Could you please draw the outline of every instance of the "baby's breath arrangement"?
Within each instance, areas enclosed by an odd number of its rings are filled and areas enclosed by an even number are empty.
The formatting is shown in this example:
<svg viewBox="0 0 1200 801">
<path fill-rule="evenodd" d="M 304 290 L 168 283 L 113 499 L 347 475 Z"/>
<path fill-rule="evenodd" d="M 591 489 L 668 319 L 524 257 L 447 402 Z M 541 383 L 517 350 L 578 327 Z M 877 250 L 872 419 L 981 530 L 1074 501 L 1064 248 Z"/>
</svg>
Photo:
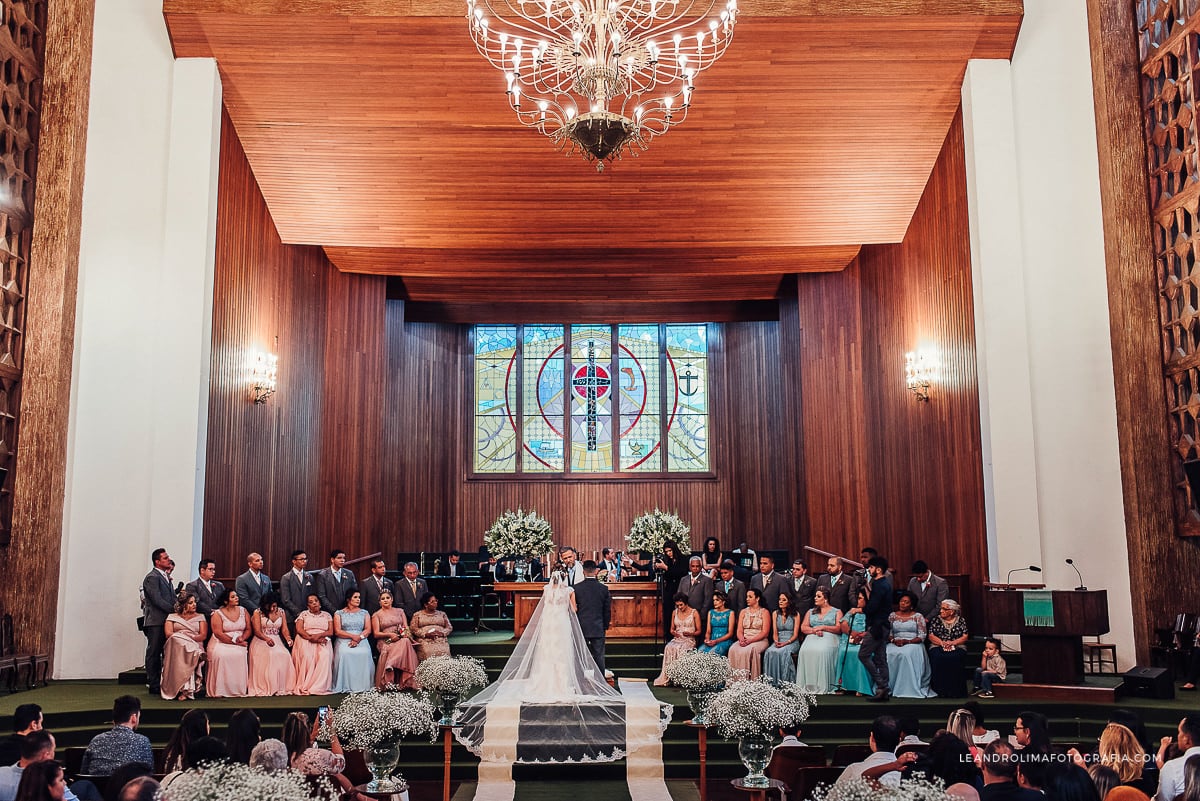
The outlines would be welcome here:
<svg viewBox="0 0 1200 801">
<path fill-rule="evenodd" d="M 735 682 L 714 697 L 706 708 L 706 721 L 715 726 L 723 737 L 731 739 L 762 735 L 773 736 L 778 728 L 798 724 L 808 719 L 810 707 L 815 705 L 815 696 L 793 683 L 786 682 L 775 684 L 769 678 L 763 677 L 757 680 Z"/>
<path fill-rule="evenodd" d="M 850 780 L 836 786 L 819 786 L 812 794 L 809 801 L 947 801 L 952 798 L 946 793 L 944 783 L 939 779 L 927 779 L 923 773 L 914 778 L 906 780 L 898 787 L 877 784 L 861 777 Z"/>
<path fill-rule="evenodd" d="M 682 655 L 667 668 L 667 677 L 673 685 L 689 691 L 698 691 L 709 690 L 723 686 L 731 677 L 729 662 L 726 658 L 715 653 L 693 650 Z"/>
<path fill-rule="evenodd" d="M 508 510 L 501 514 L 484 534 L 484 543 L 489 553 L 497 557 L 527 558 L 552 552 L 554 548 L 552 528 L 547 520 L 532 510 L 526 513 L 520 508 L 515 512 Z"/>
<path fill-rule="evenodd" d="M 388 740 L 397 740 L 407 734 L 423 734 L 434 740 L 438 732 L 434 708 L 426 701 L 410 694 L 393 692 L 381 693 L 374 689 L 348 695 L 337 708 L 334 718 L 334 725 L 340 741 L 346 747 L 359 750 L 370 748 Z"/>
<path fill-rule="evenodd" d="M 653 511 L 644 514 L 634 520 L 629 533 L 626 537 L 628 550 L 632 552 L 644 551 L 653 554 L 661 554 L 664 542 L 669 539 L 678 544 L 684 556 L 691 552 L 690 527 L 675 514 L 662 511 L 656 507 Z"/>
<path fill-rule="evenodd" d="M 486 686 L 488 680 L 484 664 L 477 658 L 466 656 L 444 656 L 432 656 L 419 664 L 415 677 L 417 685 L 428 691 L 440 694 L 464 696 L 473 688 Z"/>
<path fill-rule="evenodd" d="M 178 776 L 161 794 L 163 801 L 309 801 L 313 796 L 313 787 L 305 777 L 293 771 L 268 772 L 238 763 L 220 762 L 206 766 L 202 772 L 187 771 Z"/>
</svg>

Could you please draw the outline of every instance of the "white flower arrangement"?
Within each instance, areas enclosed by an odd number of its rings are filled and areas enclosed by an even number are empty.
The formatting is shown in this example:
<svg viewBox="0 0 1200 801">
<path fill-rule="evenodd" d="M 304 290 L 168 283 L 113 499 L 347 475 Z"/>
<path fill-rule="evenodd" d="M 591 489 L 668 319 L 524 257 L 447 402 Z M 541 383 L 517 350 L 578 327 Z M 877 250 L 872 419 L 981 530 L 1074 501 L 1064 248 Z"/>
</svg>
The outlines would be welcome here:
<svg viewBox="0 0 1200 801">
<path fill-rule="evenodd" d="M 473 688 L 487 686 L 488 678 L 483 662 L 476 658 L 468 656 L 452 656 L 445 655 L 431 657 L 419 664 L 415 677 L 418 686 L 428 691 L 440 694 L 464 696 Z"/>
<path fill-rule="evenodd" d="M 675 514 L 661 511 L 656 507 L 653 512 L 648 512 L 634 520 L 629 533 L 626 537 L 628 550 L 632 552 L 644 551 L 653 554 L 661 554 L 665 540 L 671 539 L 681 548 L 681 556 L 691 552 L 690 527 Z"/>
<path fill-rule="evenodd" d="M 341 743 L 348 748 L 362 750 L 411 734 L 423 734 L 429 736 L 431 742 L 435 740 L 438 732 L 434 707 L 426 701 L 411 694 L 393 692 L 381 693 L 373 689 L 369 691 L 349 694 L 337 708 L 334 718 L 334 726 Z"/>
<path fill-rule="evenodd" d="M 308 779 L 295 771 L 268 772 L 239 763 L 219 762 L 207 766 L 200 772 L 190 770 L 179 775 L 159 796 L 166 801 L 309 801 L 313 796 L 313 788 Z"/>
<path fill-rule="evenodd" d="M 720 688 L 731 679 L 731 669 L 727 659 L 715 653 L 693 650 L 682 655 L 667 668 L 666 674 L 671 683 L 680 688 L 693 692 Z"/>
<path fill-rule="evenodd" d="M 526 513 L 520 508 L 515 512 L 508 510 L 501 514 L 484 534 L 484 543 L 489 553 L 499 558 L 528 558 L 552 552 L 554 548 L 552 528 L 547 520 L 532 510 Z"/>
<path fill-rule="evenodd" d="M 944 783 L 938 778 L 930 779 L 919 773 L 917 777 L 903 781 L 899 787 L 889 787 L 861 777 L 849 780 L 835 787 L 818 786 L 810 797 L 810 801 L 947 801 L 952 798 L 946 793 Z"/>
<path fill-rule="evenodd" d="M 737 681 L 715 696 L 705 709 L 707 721 L 714 726 L 723 737 L 730 739 L 761 735 L 774 736 L 779 728 L 799 724 L 808 718 L 811 707 L 815 705 L 815 696 L 791 682 L 775 683 L 766 676 L 753 681 Z"/>
</svg>

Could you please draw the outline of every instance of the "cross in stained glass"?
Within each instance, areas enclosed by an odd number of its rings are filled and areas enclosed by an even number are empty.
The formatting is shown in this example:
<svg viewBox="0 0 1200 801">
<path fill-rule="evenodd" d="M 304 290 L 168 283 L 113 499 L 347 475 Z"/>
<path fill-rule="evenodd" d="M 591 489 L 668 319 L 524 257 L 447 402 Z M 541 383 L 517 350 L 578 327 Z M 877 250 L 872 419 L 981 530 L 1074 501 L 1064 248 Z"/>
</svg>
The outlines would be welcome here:
<svg viewBox="0 0 1200 801">
<path fill-rule="evenodd" d="M 596 363 L 595 340 L 590 338 L 587 343 L 587 362 L 576 370 L 572 378 L 572 385 L 575 392 L 586 399 L 586 431 L 588 451 L 596 451 L 598 439 L 598 415 L 597 408 L 598 400 L 608 393 L 612 380 L 606 368 Z"/>
</svg>

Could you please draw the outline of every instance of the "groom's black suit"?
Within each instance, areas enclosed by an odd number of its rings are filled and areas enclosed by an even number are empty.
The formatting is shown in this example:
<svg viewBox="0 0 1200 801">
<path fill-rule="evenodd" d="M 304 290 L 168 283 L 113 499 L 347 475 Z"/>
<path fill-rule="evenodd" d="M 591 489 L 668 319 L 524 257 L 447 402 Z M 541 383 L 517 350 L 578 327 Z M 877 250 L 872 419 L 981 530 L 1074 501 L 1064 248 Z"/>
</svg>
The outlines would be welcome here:
<svg viewBox="0 0 1200 801">
<path fill-rule="evenodd" d="M 589 577 L 574 586 L 578 621 L 583 635 L 603 678 L 605 669 L 605 633 L 611 621 L 611 598 L 608 588 L 593 577 Z"/>
</svg>

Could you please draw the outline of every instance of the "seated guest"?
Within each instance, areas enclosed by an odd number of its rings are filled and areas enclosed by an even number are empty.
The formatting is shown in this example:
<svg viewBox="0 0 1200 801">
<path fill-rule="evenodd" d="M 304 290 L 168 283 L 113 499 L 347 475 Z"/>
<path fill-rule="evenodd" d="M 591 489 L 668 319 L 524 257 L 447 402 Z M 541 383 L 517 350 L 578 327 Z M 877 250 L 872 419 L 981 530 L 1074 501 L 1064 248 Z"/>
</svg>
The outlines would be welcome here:
<svg viewBox="0 0 1200 801">
<path fill-rule="evenodd" d="M 996 739 L 986 745 L 981 756 L 981 763 L 984 787 L 979 793 L 980 801 L 1044 801 L 1044 796 L 1039 792 L 1020 787 L 1017 783 L 1018 757 L 1007 741 Z"/>
<path fill-rule="evenodd" d="M 225 742 L 229 760 L 236 763 L 248 764 L 252 750 L 261 740 L 261 723 L 256 713 L 250 709 L 241 709 L 233 713 L 227 726 Z"/>
<path fill-rule="evenodd" d="M 212 635 L 207 648 L 208 664 L 206 685 L 209 698 L 246 696 L 248 692 L 248 642 L 252 634 L 247 610 L 239 602 L 239 596 L 236 591 L 227 589 L 218 598 L 218 608 L 211 616 Z"/>
<path fill-rule="evenodd" d="M 956 601 L 948 599 L 942 602 L 937 617 L 930 622 L 927 630 L 928 652 L 931 673 L 930 688 L 939 697 L 958 698 L 967 696 L 964 672 L 965 644 L 968 637 L 967 624 L 960 614 L 960 606 Z"/>
<path fill-rule="evenodd" d="M 341 792 L 343 798 L 369 801 L 366 797 L 353 791 L 353 785 L 343 774 L 346 764 L 343 749 L 338 738 L 330 710 L 327 720 L 327 728 L 330 738 L 330 750 L 317 747 L 317 739 L 320 728 L 319 721 L 313 724 L 310 730 L 308 716 L 300 712 L 293 712 L 288 715 L 283 725 L 281 738 L 287 750 L 290 767 L 305 776 L 327 777 Z"/>
<path fill-rule="evenodd" d="M 296 635 L 293 641 L 293 663 L 295 670 L 295 683 L 291 691 L 297 695 L 319 695 L 328 694 L 332 688 L 333 650 L 331 639 L 334 634 L 334 625 L 332 617 L 321 609 L 319 598 L 314 592 L 307 596 L 307 609 L 296 618 Z"/>
<path fill-rule="evenodd" d="M 269 738 L 259 742 L 252 750 L 249 763 L 250 767 L 262 770 L 269 773 L 275 773 L 289 770 L 289 756 L 285 745 L 279 739 Z"/>
<path fill-rule="evenodd" d="M 981 774 L 967 745 L 950 733 L 942 731 L 935 736 L 924 753 L 918 755 L 913 764 L 906 769 L 906 776 L 922 773 L 930 779 L 939 779 L 945 784 L 947 796 L 965 801 L 978 801 L 980 790 L 983 786 Z"/>
<path fill-rule="evenodd" d="M 135 731 L 140 721 L 141 703 L 135 696 L 126 695 L 115 698 L 113 710 L 113 728 L 93 737 L 84 753 L 80 769 L 80 774 L 108 776 L 120 766 L 130 763 L 141 763 L 153 767 L 154 763 L 153 753 L 149 739 Z"/>
<path fill-rule="evenodd" d="M 775 746 L 774 750 L 789 747 L 807 747 L 807 744 L 799 740 L 799 735 L 802 729 L 797 725 L 794 724 L 779 728 L 778 733 L 782 739 L 780 743 Z"/>
<path fill-rule="evenodd" d="M 994 697 L 992 686 L 994 682 L 1003 682 L 1007 675 L 1007 667 L 1006 662 L 1000 654 L 1001 644 L 997 638 L 988 638 L 985 643 L 980 665 L 976 668 L 974 677 L 975 693 L 981 697 L 988 698 Z"/>
<path fill-rule="evenodd" d="M 446 614 L 438 610 L 438 597 L 431 592 L 426 592 L 420 599 L 421 608 L 410 619 L 410 629 L 419 661 L 422 661 L 432 656 L 449 655 L 448 636 L 452 633 L 453 628 Z"/>
<path fill-rule="evenodd" d="M 394 598 L 391 592 L 385 591 L 379 595 L 380 608 L 372 617 L 372 632 L 379 649 L 379 656 L 375 676 L 375 686 L 379 689 L 394 686 L 404 689 L 414 687 L 414 676 L 418 661 L 409 633 L 408 621 L 404 611 L 394 606 Z"/>
<path fill-rule="evenodd" d="M 704 543 L 701 554 L 703 571 L 712 579 L 716 581 L 721 566 L 725 559 L 718 539 L 714 537 L 708 537 Z"/>
<path fill-rule="evenodd" d="M 763 652 L 763 673 L 777 682 L 795 682 L 797 674 L 795 656 L 800 647 L 800 619 L 793 606 L 792 597 L 785 593 L 780 596 L 777 610 L 771 615 L 772 627 L 771 645 Z"/>
<path fill-rule="evenodd" d="M 859 647 L 866 634 L 866 616 L 864 612 L 867 601 L 867 591 L 861 588 L 856 591 L 854 607 L 844 616 L 840 627 L 839 650 L 837 656 L 837 679 L 836 684 L 840 693 L 853 693 L 859 696 L 872 696 L 875 691 L 873 682 L 865 667 L 858 657 Z"/>
<path fill-rule="evenodd" d="M 1101 801 L 1101 797 L 1088 771 L 1073 764 L 1058 762 L 1046 765 L 1045 780 L 1038 789 L 1042 791 L 1045 801 Z"/>
<path fill-rule="evenodd" d="M 182 770 L 187 761 L 187 756 L 191 743 L 203 737 L 209 736 L 211 731 L 209 717 L 203 709 L 189 709 L 182 717 L 179 724 L 169 740 L 164 753 L 162 769 L 166 773 Z"/>
<path fill-rule="evenodd" d="M 738 622 L 736 643 L 732 645 L 728 653 L 731 668 L 735 671 L 744 671 L 750 679 L 756 679 L 761 673 L 762 654 L 770 645 L 769 637 L 771 632 L 770 612 L 760 604 L 761 598 L 758 589 L 748 588 L 746 592 L 746 608 L 741 611 Z"/>
<path fill-rule="evenodd" d="M 55 753 L 55 741 L 50 732 L 39 729 L 25 737 L 22 742 L 22 749 L 15 764 L 0 767 L 0 801 L 13 801 L 17 798 L 18 790 L 22 783 L 23 776 L 32 765 L 52 763 Z M 64 798 L 73 801 L 75 796 L 70 789 L 65 789 L 65 794 L 58 796 L 59 801 Z"/>
<path fill-rule="evenodd" d="M 1083 755 L 1074 747 L 1067 752 L 1077 766 L 1089 770 L 1089 761 L 1095 760 L 1091 767 L 1100 766 L 1112 770 L 1116 778 L 1113 784 L 1135 787 L 1148 794 L 1153 793 L 1155 789 L 1154 783 L 1145 781 L 1143 772 L 1148 761 L 1148 755 L 1132 731 L 1124 725 L 1110 722 L 1101 733 L 1096 755 Z M 1196 766 L 1200 769 L 1200 759 Z"/>
<path fill-rule="evenodd" d="M 982 705 L 976 701 L 970 701 L 963 704 L 961 708 L 971 712 L 975 719 L 975 726 L 973 732 L 974 745 L 983 746 L 1000 736 L 998 731 L 986 728 L 986 717 Z"/>
<path fill-rule="evenodd" d="M 177 601 L 174 612 L 168 616 L 164 624 L 165 642 L 163 660 L 163 670 L 160 686 L 160 695 L 167 700 L 191 700 L 203 686 L 202 664 L 206 658 L 204 643 L 208 635 L 208 626 L 205 618 L 198 610 L 197 597 L 185 593 Z"/>
<path fill-rule="evenodd" d="M 851 764 L 845 768 L 833 786 L 832 792 L 836 793 L 841 786 L 861 777 L 868 769 L 883 765 L 894 765 L 897 761 L 895 750 L 899 741 L 899 727 L 896 719 L 890 716 L 880 716 L 873 721 L 868 740 L 872 753 L 863 761 Z M 891 769 L 878 776 L 871 777 L 881 784 L 893 788 L 899 787 L 901 775 L 897 769 Z"/>
<path fill-rule="evenodd" d="M 103 801 L 120 801 L 124 788 L 132 781 L 152 776 L 152 768 L 148 765 L 137 763 L 131 763 L 117 768 L 108 779 L 103 796 Z"/>
<path fill-rule="evenodd" d="M 1048 720 L 1045 715 L 1031 711 L 1024 711 L 1017 717 L 1014 727 L 1014 746 L 1016 750 L 1023 752 L 1046 754 L 1050 753 L 1051 742 L 1048 730 Z"/>
<path fill-rule="evenodd" d="M 814 596 L 814 606 L 806 613 L 802 628 L 805 638 L 799 650 L 796 682 L 813 693 L 833 693 L 837 684 L 837 663 L 840 646 L 842 613 L 830 604 L 826 590 L 817 589 Z"/>
<path fill-rule="evenodd" d="M 213 736 L 204 736 L 194 740 L 189 744 L 186 757 L 181 770 L 173 771 L 164 776 L 161 782 L 161 788 L 165 791 L 176 778 L 188 771 L 195 772 L 203 771 L 204 766 L 216 763 L 228 761 L 228 751 L 223 741 Z"/>
<path fill-rule="evenodd" d="M 1116 771 L 1106 765 L 1095 763 L 1086 768 L 1100 799 L 1105 799 L 1112 790 L 1120 785 L 1120 780 Z M 1141 794 L 1141 801 L 1148 801 L 1149 795 Z"/>
<path fill-rule="evenodd" d="M 912 715 L 898 717 L 898 724 L 900 728 L 901 738 L 898 746 L 902 747 L 907 745 L 924 746 L 929 744 L 920 739 L 920 721 L 916 716 Z"/>
<path fill-rule="evenodd" d="M 13 713 L 13 734 L 0 738 L 0 766 L 14 765 L 21 757 L 21 749 L 26 735 L 34 731 L 42 730 L 43 716 L 41 706 L 31 703 L 18 705 Z"/>
<path fill-rule="evenodd" d="M 349 592 L 346 598 L 346 606 L 334 615 L 335 646 L 334 651 L 334 693 L 366 691 L 373 686 L 375 669 L 373 657 L 367 641 L 370 635 L 370 620 L 365 610 L 360 608 L 361 593 L 355 588 Z"/>
<path fill-rule="evenodd" d="M 656 686 L 668 686 L 667 668 L 683 654 L 696 648 L 696 636 L 700 629 L 699 616 L 698 611 L 689 605 L 688 596 L 685 592 L 677 592 L 673 598 L 675 610 L 672 616 L 670 632 L 673 638 L 665 647 L 661 671 L 652 683 Z"/>
<path fill-rule="evenodd" d="M 1158 790 L 1155 796 L 1156 801 L 1172 801 L 1185 790 L 1185 766 L 1189 759 L 1200 754 L 1200 714 L 1190 714 L 1181 719 L 1178 725 L 1175 739 L 1180 755 L 1165 762 L 1160 771 Z"/>
<path fill-rule="evenodd" d="M 253 635 L 249 648 L 248 693 L 255 696 L 268 696 L 289 694 L 295 685 L 295 671 L 291 653 L 286 649 L 294 644 L 278 594 L 270 591 L 262 596 L 259 607 L 251 616 Z"/>
<path fill-rule="evenodd" d="M 31 763 L 23 769 L 18 783 L 11 798 L 15 801 L 63 801 L 74 797 L 66 787 L 64 772 L 60 764 L 52 759 L 42 759 Z"/>
<path fill-rule="evenodd" d="M 709 610 L 707 618 L 705 639 L 698 649 L 703 652 L 713 652 L 725 657 L 733 643 L 735 633 L 732 624 L 733 611 L 727 608 L 727 596 L 722 590 L 716 590 L 713 595 L 713 608 Z"/>
<path fill-rule="evenodd" d="M 948 717 L 945 731 L 960 739 L 969 750 L 973 758 L 978 757 L 982 750 L 974 744 L 973 732 L 975 725 L 975 720 L 973 714 L 965 709 L 960 708 L 952 711 Z"/>
<path fill-rule="evenodd" d="M 117 801 L 154 801 L 159 798 L 160 783 L 152 776 L 143 776 L 134 779 L 125 784 L 118 794 Z"/>
<path fill-rule="evenodd" d="M 906 591 L 900 598 L 897 610 L 889 615 L 891 626 L 891 636 L 886 650 L 890 692 L 893 696 L 923 698 L 934 695 L 930 687 L 930 666 L 924 643 L 926 636 L 926 621 L 915 609 L 915 596 Z"/>
</svg>

